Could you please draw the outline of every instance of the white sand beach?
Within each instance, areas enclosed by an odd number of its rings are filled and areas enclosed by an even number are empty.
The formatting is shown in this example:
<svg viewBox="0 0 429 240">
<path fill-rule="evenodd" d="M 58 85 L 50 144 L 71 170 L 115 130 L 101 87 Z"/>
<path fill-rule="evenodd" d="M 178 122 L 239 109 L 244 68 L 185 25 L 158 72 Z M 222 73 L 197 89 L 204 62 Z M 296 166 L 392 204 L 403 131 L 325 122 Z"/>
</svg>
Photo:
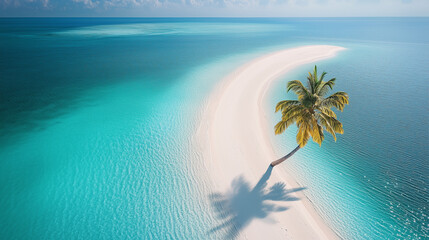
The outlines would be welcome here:
<svg viewBox="0 0 429 240">
<path fill-rule="evenodd" d="M 345 48 L 335 46 L 313 45 L 279 51 L 255 59 L 241 67 L 222 80 L 210 97 L 206 107 L 196 136 L 204 155 L 204 163 L 214 187 L 214 192 L 210 198 L 224 223 L 217 227 L 212 231 L 223 231 L 232 238 L 244 239 L 338 239 L 337 235 L 329 228 L 315 211 L 310 202 L 304 195 L 300 186 L 287 174 L 285 166 L 280 165 L 272 169 L 268 168 L 270 162 L 281 157 L 274 154 L 273 146 L 269 136 L 273 134 L 273 126 L 269 125 L 265 115 L 274 110 L 274 106 L 270 109 L 263 109 L 266 92 L 272 82 L 292 69 L 301 65 L 332 57 Z M 285 155 L 298 145 L 293 142 L 289 148 L 284 150 Z"/>
</svg>

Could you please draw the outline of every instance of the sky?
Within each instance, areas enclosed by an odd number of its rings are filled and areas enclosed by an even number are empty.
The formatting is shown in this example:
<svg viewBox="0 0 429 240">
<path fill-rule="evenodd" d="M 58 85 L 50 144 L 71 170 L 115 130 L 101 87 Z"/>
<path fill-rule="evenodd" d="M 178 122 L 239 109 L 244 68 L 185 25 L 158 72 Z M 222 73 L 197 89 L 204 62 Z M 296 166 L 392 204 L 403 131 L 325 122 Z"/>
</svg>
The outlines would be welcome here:
<svg viewBox="0 0 429 240">
<path fill-rule="evenodd" d="M 117 17 L 352 17 L 405 16 L 429 16 L 429 0 L 0 0 L 0 17 Z"/>
</svg>

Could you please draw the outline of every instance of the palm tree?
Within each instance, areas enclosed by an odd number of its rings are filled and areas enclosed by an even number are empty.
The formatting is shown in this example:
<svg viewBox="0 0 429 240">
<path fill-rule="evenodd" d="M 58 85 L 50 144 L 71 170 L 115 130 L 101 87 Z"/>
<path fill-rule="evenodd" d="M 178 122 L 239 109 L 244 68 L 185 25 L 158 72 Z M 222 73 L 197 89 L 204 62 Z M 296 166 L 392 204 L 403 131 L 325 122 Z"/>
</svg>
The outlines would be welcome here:
<svg viewBox="0 0 429 240">
<path fill-rule="evenodd" d="M 301 148 L 305 146 L 311 136 L 314 142 L 320 145 L 324 139 L 324 130 L 333 135 L 336 142 L 336 133 L 343 133 L 342 123 L 336 119 L 336 115 L 331 108 L 334 107 L 343 112 L 345 105 L 349 103 L 348 94 L 344 92 L 337 92 L 328 97 L 323 97 L 334 87 L 336 78 L 333 78 L 325 82 L 323 80 L 327 73 L 323 72 L 319 77 L 317 74 L 317 66 L 315 66 L 313 73 L 309 72 L 308 81 L 308 86 L 306 87 L 298 80 L 289 81 L 287 85 L 287 92 L 291 90 L 298 95 L 298 100 L 288 100 L 280 101 L 276 106 L 275 112 L 282 111 L 282 120 L 275 125 L 275 134 L 281 134 L 290 126 L 295 123 L 298 128 L 298 132 L 296 138 L 298 145 L 294 150 L 285 156 L 269 164 L 273 167 L 281 163 L 290 157 Z"/>
</svg>

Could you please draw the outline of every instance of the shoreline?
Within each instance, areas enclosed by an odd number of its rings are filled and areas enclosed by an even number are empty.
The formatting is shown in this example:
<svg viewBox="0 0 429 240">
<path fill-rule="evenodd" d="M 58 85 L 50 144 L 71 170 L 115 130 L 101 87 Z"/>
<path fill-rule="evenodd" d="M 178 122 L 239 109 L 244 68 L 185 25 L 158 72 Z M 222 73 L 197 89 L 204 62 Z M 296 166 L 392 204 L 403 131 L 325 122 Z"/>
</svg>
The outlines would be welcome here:
<svg viewBox="0 0 429 240">
<path fill-rule="evenodd" d="M 267 96 L 267 92 L 273 82 L 287 72 L 302 65 L 333 57 L 344 48 L 340 47 L 323 45 L 313 45 L 277 51 L 252 60 L 237 69 L 222 80 L 210 95 L 202 116 L 200 125 L 197 130 L 196 134 L 204 159 L 204 166 L 209 174 L 209 178 L 213 184 L 214 192 L 210 198 L 221 217 L 222 224 L 215 228 L 230 237 L 242 239 L 338 239 L 339 237 L 323 220 L 310 201 L 303 193 L 304 188 L 291 178 L 284 167 L 279 166 L 273 169 L 267 168 L 271 161 L 277 159 L 282 156 L 275 156 L 272 142 L 269 135 L 270 131 L 266 111 L 263 106 Z"/>
</svg>

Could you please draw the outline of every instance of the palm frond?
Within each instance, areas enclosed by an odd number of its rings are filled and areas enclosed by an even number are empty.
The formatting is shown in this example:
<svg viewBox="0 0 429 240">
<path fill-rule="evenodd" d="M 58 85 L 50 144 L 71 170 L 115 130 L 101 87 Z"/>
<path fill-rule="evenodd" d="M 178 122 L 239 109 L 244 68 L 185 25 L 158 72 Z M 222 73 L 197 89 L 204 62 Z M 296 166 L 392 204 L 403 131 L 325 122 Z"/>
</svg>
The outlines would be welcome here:
<svg viewBox="0 0 429 240">
<path fill-rule="evenodd" d="M 343 111 L 344 108 L 346 104 L 349 104 L 348 94 L 344 92 L 337 92 L 321 101 L 319 105 L 322 107 L 329 108 L 334 107 L 341 111 Z"/>
<path fill-rule="evenodd" d="M 282 118 L 282 120 L 277 123 L 274 128 L 275 128 L 275 134 L 277 135 L 282 133 L 290 126 L 295 123 L 298 118 L 299 118 L 299 114 L 297 114 L 287 119 Z"/>
<path fill-rule="evenodd" d="M 326 95 L 330 89 L 331 90 L 332 90 L 334 85 L 335 85 L 336 78 L 332 78 L 326 82 L 322 82 L 318 87 L 316 91 L 317 94 L 322 97 Z"/>
<path fill-rule="evenodd" d="M 332 135 L 335 141 L 336 141 L 336 134 L 335 132 L 329 123 L 322 115 L 318 114 L 316 117 L 320 123 L 325 129 L 328 132 Z"/>
<path fill-rule="evenodd" d="M 320 77 L 319 80 L 321 82 L 323 82 L 324 77 L 326 76 L 327 72 L 323 72 Z"/>
<path fill-rule="evenodd" d="M 287 92 L 289 92 L 291 90 L 295 92 L 298 96 L 298 100 L 299 99 L 308 95 L 310 95 L 310 94 L 307 88 L 303 85 L 301 81 L 297 80 L 292 80 L 294 81 L 289 81 L 287 85 Z"/>
<path fill-rule="evenodd" d="M 303 106 L 298 102 L 299 104 L 286 107 L 282 112 L 282 119 L 275 126 L 275 135 L 280 134 L 284 132 L 287 128 L 301 118 L 304 113 L 304 111 L 306 111 L 304 106 Z"/>
<path fill-rule="evenodd" d="M 300 104 L 300 105 L 291 106 L 287 108 L 285 108 L 282 112 L 282 119 L 286 119 L 296 114 L 302 114 L 302 112 L 305 108 L 304 106 Z"/>
<path fill-rule="evenodd" d="M 313 93 L 314 91 L 314 78 L 311 72 L 309 72 L 309 76 L 307 76 L 308 83 L 307 84 L 307 88 L 308 88 L 310 93 Z"/>
<path fill-rule="evenodd" d="M 317 87 L 318 78 L 317 71 L 317 66 L 315 65 L 313 72 L 314 73 L 309 72 L 307 77 L 308 83 L 308 87 L 311 94 L 314 94 Z"/>
<path fill-rule="evenodd" d="M 310 137 L 311 132 L 311 128 L 309 123 L 305 121 L 302 121 L 300 125 L 298 131 L 297 137 L 296 138 L 297 142 L 300 146 L 301 148 L 305 146 L 308 141 Z"/>
<path fill-rule="evenodd" d="M 311 135 L 312 131 L 311 124 L 313 116 L 307 109 L 304 109 L 301 113 L 301 115 L 297 119 L 296 123 L 298 127 L 298 131 L 296 139 L 301 148 L 305 146 L 309 139 Z"/>
<path fill-rule="evenodd" d="M 337 117 L 334 111 L 329 108 L 325 107 L 317 107 L 317 111 L 318 109 L 319 111 L 324 113 L 325 114 L 326 114 L 331 117 L 337 118 Z"/>
<path fill-rule="evenodd" d="M 341 122 L 335 118 L 327 115 L 323 113 L 319 113 L 319 115 L 321 115 L 336 133 L 338 133 L 343 134 L 344 130 Z"/>
<path fill-rule="evenodd" d="M 311 123 L 312 129 L 311 135 L 313 139 L 313 141 L 314 141 L 319 144 L 320 147 L 324 139 L 323 129 L 322 126 L 319 125 L 316 118 L 314 116 L 312 119 L 312 125 Z"/>
<path fill-rule="evenodd" d="M 281 102 L 277 103 L 276 107 L 275 112 L 278 112 L 280 110 L 282 111 L 292 106 L 295 106 L 300 104 L 300 102 L 295 100 L 286 100 L 282 101 L 279 101 Z"/>
</svg>

